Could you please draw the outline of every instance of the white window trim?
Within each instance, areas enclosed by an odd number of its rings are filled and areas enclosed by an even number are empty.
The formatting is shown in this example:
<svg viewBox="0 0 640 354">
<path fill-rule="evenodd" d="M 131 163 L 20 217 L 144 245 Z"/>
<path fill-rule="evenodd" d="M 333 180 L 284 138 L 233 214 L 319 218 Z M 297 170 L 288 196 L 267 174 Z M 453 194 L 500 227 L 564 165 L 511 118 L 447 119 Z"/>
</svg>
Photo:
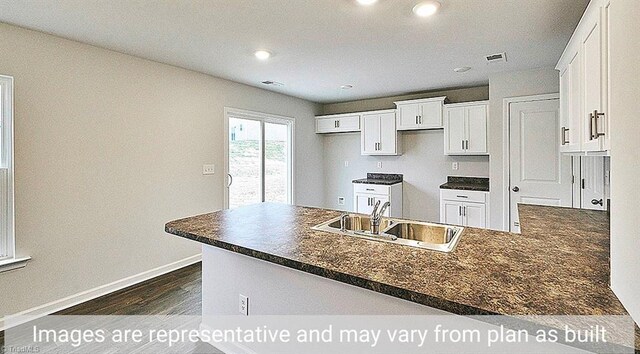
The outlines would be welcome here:
<svg viewBox="0 0 640 354">
<path fill-rule="evenodd" d="M 5 166 L 6 171 L 7 195 L 5 196 L 0 195 L 0 210 L 5 211 L 0 214 L 1 225 L 5 228 L 0 230 L 0 272 L 11 270 L 25 266 L 30 257 L 16 257 L 14 201 L 14 153 L 13 148 L 14 144 L 13 133 L 14 107 L 14 99 L 13 95 L 14 83 L 13 77 L 0 75 L 0 83 L 2 95 L 2 121 L 0 127 L 2 149 L 3 154 L 0 157 L 0 166 Z"/>
</svg>

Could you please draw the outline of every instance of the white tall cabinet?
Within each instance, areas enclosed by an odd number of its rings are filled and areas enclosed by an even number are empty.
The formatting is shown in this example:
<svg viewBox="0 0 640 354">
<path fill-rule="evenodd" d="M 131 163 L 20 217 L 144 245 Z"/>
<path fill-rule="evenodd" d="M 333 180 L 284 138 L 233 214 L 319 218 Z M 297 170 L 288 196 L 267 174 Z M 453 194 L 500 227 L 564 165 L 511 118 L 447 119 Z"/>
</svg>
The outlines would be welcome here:
<svg viewBox="0 0 640 354">
<path fill-rule="evenodd" d="M 362 155 L 400 155 L 398 139 L 398 133 L 396 127 L 396 110 L 384 110 L 364 113 L 362 117 L 361 152 Z"/>
<path fill-rule="evenodd" d="M 610 126 L 611 118 L 609 114 L 609 16 L 611 5 L 611 0 L 592 0 L 588 6 L 561 58 L 556 67 L 560 75 L 560 99 L 561 111 L 559 133 L 562 152 L 577 153 L 601 153 L 610 151 Z"/>
<path fill-rule="evenodd" d="M 445 143 L 444 151 L 446 155 L 488 155 L 487 135 L 488 115 L 488 101 L 482 101 L 457 104 L 449 104 L 445 105 L 444 131 L 445 135 L 444 139 Z"/>
</svg>

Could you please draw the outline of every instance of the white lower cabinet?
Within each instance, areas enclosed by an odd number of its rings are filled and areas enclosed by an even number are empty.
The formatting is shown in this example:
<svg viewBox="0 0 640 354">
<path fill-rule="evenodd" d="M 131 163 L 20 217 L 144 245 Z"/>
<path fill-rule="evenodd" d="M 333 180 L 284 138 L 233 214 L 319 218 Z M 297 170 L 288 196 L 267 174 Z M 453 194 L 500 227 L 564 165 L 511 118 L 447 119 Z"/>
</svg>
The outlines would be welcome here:
<svg viewBox="0 0 640 354">
<path fill-rule="evenodd" d="M 444 224 L 466 226 L 480 228 L 488 228 L 488 202 L 489 204 L 488 192 L 457 190 L 441 190 L 440 203 L 440 222 Z"/>
<path fill-rule="evenodd" d="M 354 212 L 361 214 L 371 214 L 376 203 L 376 202 L 380 201 L 380 208 L 386 202 L 390 202 L 390 205 L 383 215 L 387 217 L 403 217 L 403 211 L 402 194 L 403 192 L 402 183 L 398 183 L 390 186 L 384 185 L 378 185 L 354 183 Z"/>
</svg>

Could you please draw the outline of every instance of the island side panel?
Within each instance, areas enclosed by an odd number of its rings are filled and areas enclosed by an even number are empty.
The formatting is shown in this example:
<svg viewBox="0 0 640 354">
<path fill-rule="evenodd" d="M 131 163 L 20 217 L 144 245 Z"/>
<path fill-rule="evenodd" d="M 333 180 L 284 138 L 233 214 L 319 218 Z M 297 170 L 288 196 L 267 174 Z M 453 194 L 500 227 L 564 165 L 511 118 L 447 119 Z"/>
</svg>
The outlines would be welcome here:
<svg viewBox="0 0 640 354">
<path fill-rule="evenodd" d="M 202 306 L 203 316 L 220 315 L 239 315 L 239 294 L 249 297 L 249 315 L 256 315 L 450 315 L 450 313 L 437 309 L 340 282 L 282 266 L 212 246 L 203 245 L 202 260 Z"/>
</svg>

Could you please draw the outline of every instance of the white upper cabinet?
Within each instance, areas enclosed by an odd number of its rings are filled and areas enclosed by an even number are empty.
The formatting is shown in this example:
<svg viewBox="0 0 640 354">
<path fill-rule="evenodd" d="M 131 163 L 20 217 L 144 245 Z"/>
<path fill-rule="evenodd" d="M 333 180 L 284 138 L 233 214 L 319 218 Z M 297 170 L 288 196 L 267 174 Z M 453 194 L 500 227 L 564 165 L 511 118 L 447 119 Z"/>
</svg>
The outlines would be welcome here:
<svg viewBox="0 0 640 354">
<path fill-rule="evenodd" d="M 398 111 L 397 120 L 397 130 L 410 130 L 433 129 L 441 129 L 443 126 L 443 108 L 446 97 L 437 97 L 433 98 L 413 100 L 395 102 Z"/>
<path fill-rule="evenodd" d="M 466 103 L 445 105 L 444 132 L 445 136 L 444 140 L 445 144 L 444 150 L 446 155 L 488 155 L 487 135 L 488 115 L 488 101 L 482 101 L 480 102 L 472 102 Z"/>
<path fill-rule="evenodd" d="M 398 134 L 396 128 L 396 110 L 385 110 L 365 113 L 362 116 L 361 151 L 362 155 L 399 155 Z"/>
<path fill-rule="evenodd" d="M 609 127 L 611 119 L 609 115 L 609 86 L 608 82 L 609 62 L 608 36 L 610 0 L 592 0 L 588 6 L 561 58 L 556 68 L 560 73 L 560 98 L 561 112 L 559 132 L 562 152 L 579 153 L 605 152 L 609 150 Z"/>
<path fill-rule="evenodd" d="M 361 115 L 359 113 L 355 114 L 345 114 L 325 116 L 316 116 L 316 133 L 320 134 L 327 133 L 356 132 L 361 131 L 360 124 Z"/>
</svg>

